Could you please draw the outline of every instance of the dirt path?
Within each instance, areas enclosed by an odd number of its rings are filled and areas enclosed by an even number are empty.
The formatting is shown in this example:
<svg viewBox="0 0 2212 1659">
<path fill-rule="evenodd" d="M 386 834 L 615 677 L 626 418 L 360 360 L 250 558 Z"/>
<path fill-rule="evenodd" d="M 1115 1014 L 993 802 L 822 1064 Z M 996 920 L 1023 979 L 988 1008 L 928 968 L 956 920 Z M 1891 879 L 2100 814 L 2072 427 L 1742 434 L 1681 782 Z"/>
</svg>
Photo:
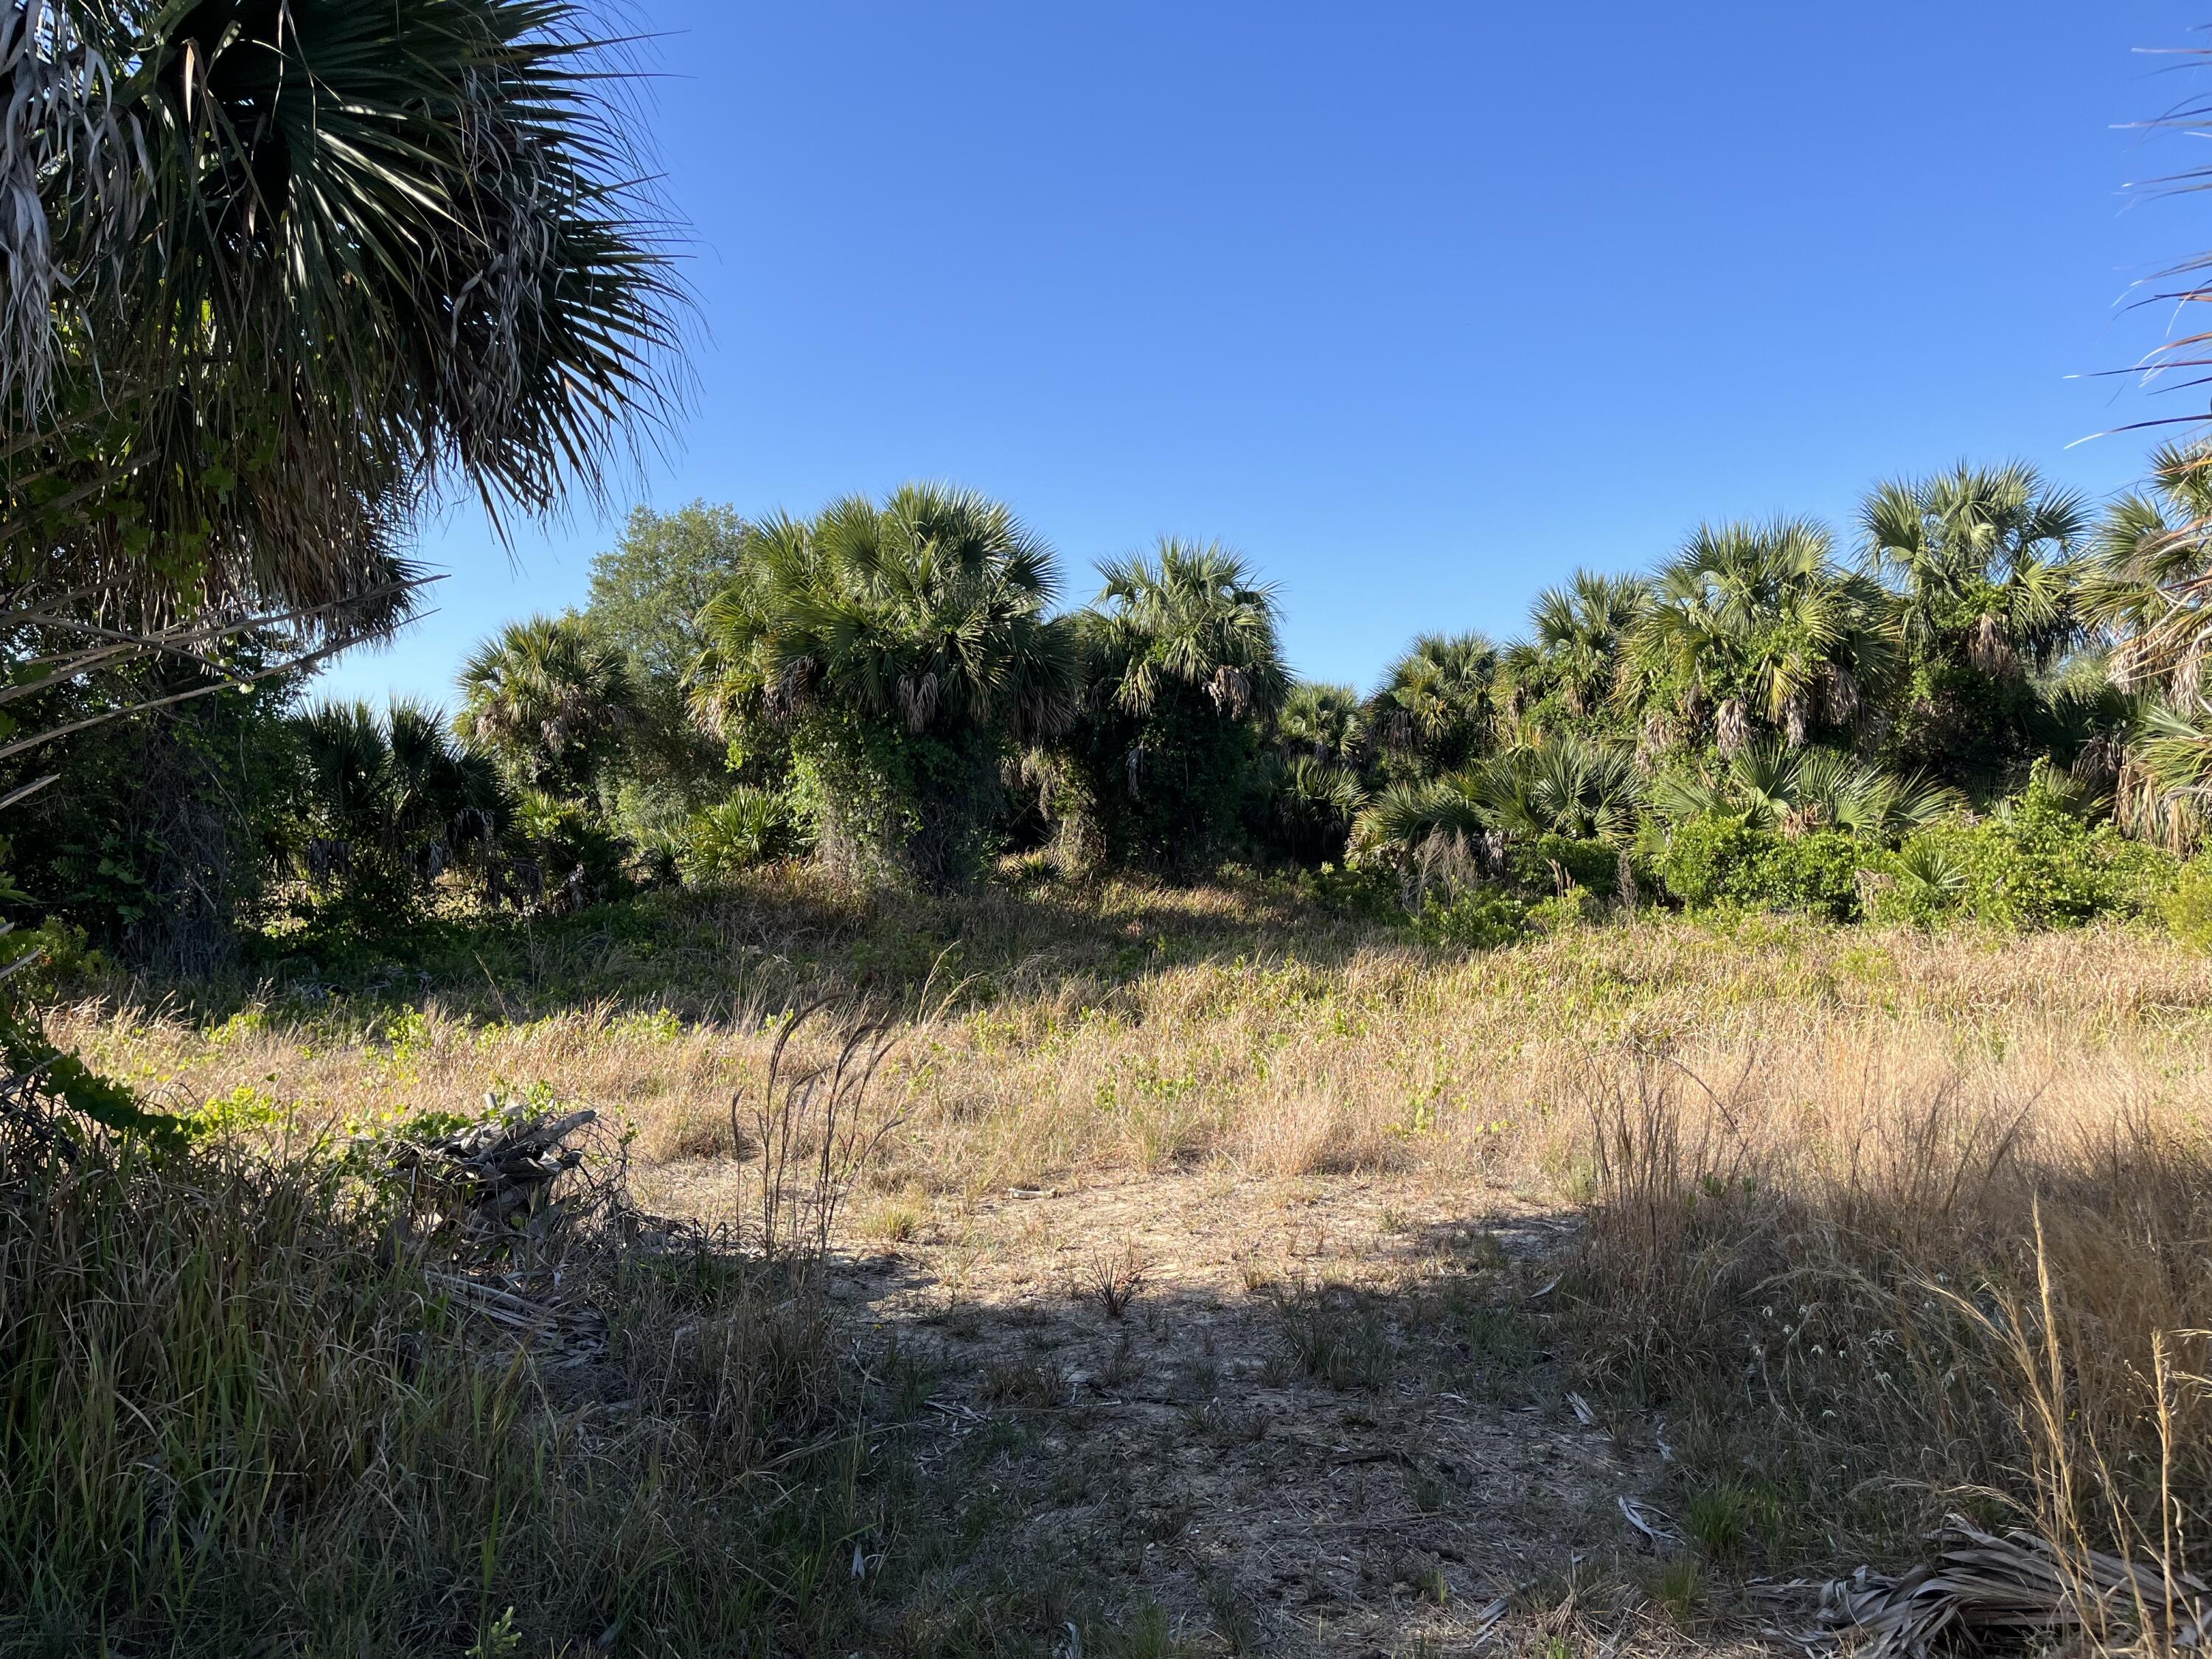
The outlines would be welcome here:
<svg viewBox="0 0 2212 1659">
<path fill-rule="evenodd" d="M 1578 1650 L 1593 1618 L 1617 1645 L 1633 1626 L 1640 1650 L 1683 1640 L 1662 1606 L 1665 1559 L 1625 1516 L 1620 1499 L 1656 1504 L 1661 1463 L 1656 1423 L 1602 1420 L 1562 1382 L 1547 1341 L 1547 1291 L 1577 1224 L 1503 1190 L 1446 1190 L 1402 1179 L 1267 1180 L 1182 1173 L 994 1196 L 963 1212 L 922 1216 L 895 1206 L 854 1215 L 854 1263 L 838 1286 L 890 1370 L 907 1379 L 924 1463 L 960 1493 L 951 1522 L 972 1544 L 915 1564 L 924 1619 L 1014 1581 L 1030 1604 L 1121 1607 L 1133 1651 L 1362 1655 L 1463 1652 L 1486 1632 L 1507 1647 Z"/>
</svg>

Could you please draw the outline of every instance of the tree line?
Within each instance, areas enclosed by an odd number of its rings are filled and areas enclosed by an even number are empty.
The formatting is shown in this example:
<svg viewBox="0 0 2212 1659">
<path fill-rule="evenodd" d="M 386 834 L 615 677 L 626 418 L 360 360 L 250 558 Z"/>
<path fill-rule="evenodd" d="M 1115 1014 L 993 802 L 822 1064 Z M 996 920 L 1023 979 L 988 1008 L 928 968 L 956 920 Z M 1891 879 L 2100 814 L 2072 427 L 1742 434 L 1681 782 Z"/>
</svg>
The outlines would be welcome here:
<svg viewBox="0 0 2212 1659">
<path fill-rule="evenodd" d="M 1779 902 L 1856 915 L 1877 887 L 1915 893 L 1923 911 L 1968 888 L 1972 836 L 2063 825 L 2090 867 L 2191 858 L 2203 842 L 2212 724 L 2202 681 L 2212 500 L 2204 447 L 2165 448 L 2144 487 L 2098 508 L 2024 466 L 1966 467 L 1875 488 L 1844 537 L 1808 519 L 1703 525 L 1651 569 L 1577 573 L 1538 595 L 1521 635 L 1423 635 L 1366 691 L 1296 677 L 1281 645 L 1282 596 L 1247 559 L 1218 544 L 1177 540 L 1103 564 L 1095 597 L 1069 607 L 1062 561 L 1002 502 L 928 483 L 754 521 L 702 502 L 663 515 L 641 509 L 594 566 L 587 605 L 502 628 L 459 667 L 455 710 L 312 701 L 304 675 L 165 722 L 160 748 L 191 787 L 145 789 L 164 769 L 140 725 L 87 741 L 131 745 L 132 798 L 162 821 L 61 823 L 18 872 L 19 891 L 118 942 L 145 915 L 175 916 L 162 888 L 228 884 L 226 914 L 277 888 L 372 919 L 409 914 L 443 890 L 517 908 L 563 908 L 636 884 L 716 878 L 768 861 L 805 857 L 853 878 L 944 888 L 981 880 L 1010 855 L 1078 879 L 1114 872 L 1189 880 L 1232 861 L 1364 879 L 1417 908 L 1475 890 Z"/>
</svg>

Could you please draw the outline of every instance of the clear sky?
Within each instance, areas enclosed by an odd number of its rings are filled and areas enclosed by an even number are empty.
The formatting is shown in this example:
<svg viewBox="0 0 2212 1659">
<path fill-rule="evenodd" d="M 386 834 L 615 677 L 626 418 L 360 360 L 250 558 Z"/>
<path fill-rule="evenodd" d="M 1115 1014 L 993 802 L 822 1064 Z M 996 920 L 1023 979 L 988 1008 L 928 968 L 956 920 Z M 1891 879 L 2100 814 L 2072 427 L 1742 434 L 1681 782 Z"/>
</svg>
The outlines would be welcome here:
<svg viewBox="0 0 2212 1659">
<path fill-rule="evenodd" d="M 1534 591 L 1581 564 L 1633 568 L 1662 556 L 1699 519 L 1812 512 L 1845 529 L 1858 494 L 1880 476 L 2015 456 L 2099 495 L 2136 476 L 2146 438 L 2075 439 L 2171 408 L 2124 380 L 2074 378 L 2132 362 L 2168 320 L 2125 306 L 2132 285 L 2212 240 L 2212 199 L 2130 200 L 2123 185 L 2196 162 L 2185 142 L 2118 130 L 2172 106 L 2192 85 L 2141 49 L 2205 45 L 2206 7 L 2169 0 L 1867 0 L 1843 8 L 1731 0 L 1502 4 L 1502 0 L 1123 0 L 1097 5 L 960 0 L 630 0 L 659 77 L 648 94 L 668 199 L 690 226 L 689 276 L 701 299 L 693 404 L 665 458 L 617 486 L 612 521 L 580 505 L 557 526 L 520 526 L 507 552 L 471 510 L 429 526 L 422 555 L 452 574 L 394 646 L 339 661 L 327 690 L 447 696 L 462 653 L 503 621 L 581 601 L 589 562 L 634 498 L 665 508 L 700 496 L 754 514 L 930 477 L 1001 496 L 1061 551 L 1073 601 L 1091 596 L 1093 561 L 1176 532 L 1234 544 L 1283 585 L 1290 654 L 1300 672 L 1366 684 L 1414 631 L 1468 626 L 1510 635 Z"/>
</svg>

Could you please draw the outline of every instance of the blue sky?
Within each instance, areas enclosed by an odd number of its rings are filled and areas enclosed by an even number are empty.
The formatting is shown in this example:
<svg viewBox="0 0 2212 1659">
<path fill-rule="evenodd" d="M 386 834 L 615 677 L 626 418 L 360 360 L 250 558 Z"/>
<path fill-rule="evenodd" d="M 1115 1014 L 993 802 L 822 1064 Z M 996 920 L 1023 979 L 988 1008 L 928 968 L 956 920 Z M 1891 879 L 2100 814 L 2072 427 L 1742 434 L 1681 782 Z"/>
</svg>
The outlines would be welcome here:
<svg viewBox="0 0 2212 1659">
<path fill-rule="evenodd" d="M 898 0 L 630 0 L 658 77 L 647 94 L 667 198 L 689 226 L 689 276 L 700 297 L 692 406 L 662 458 L 612 485 L 613 518 L 578 502 L 559 525 L 522 524 L 503 550 L 473 509 L 450 510 L 425 528 L 422 557 L 451 574 L 396 644 L 339 660 L 324 690 L 447 696 L 459 657 L 503 621 L 581 601 L 590 561 L 632 501 L 809 510 L 832 494 L 945 477 L 1003 497 L 1061 551 L 1072 600 L 1090 597 L 1093 561 L 1174 533 L 1227 541 L 1282 585 L 1289 653 L 1300 672 L 1365 684 L 1416 630 L 1474 627 L 1510 635 L 1535 591 L 1581 564 L 1632 568 L 1662 556 L 1699 519 L 1812 512 L 1845 529 L 1857 495 L 1880 476 L 2015 456 L 2100 495 L 2136 477 L 2146 438 L 2075 439 L 2171 408 L 2124 380 L 2075 378 L 2132 362 L 2168 320 L 2125 306 L 2132 286 L 2212 239 L 2204 198 L 2134 201 L 2122 186 L 2193 162 L 2183 142 L 2118 130 L 2172 106 L 2191 86 L 2139 49 L 2203 44 L 2202 6 L 2158 0 L 1870 0 L 1837 9 L 1711 0 L 1688 6 L 1122 0 L 1098 6 Z"/>
</svg>

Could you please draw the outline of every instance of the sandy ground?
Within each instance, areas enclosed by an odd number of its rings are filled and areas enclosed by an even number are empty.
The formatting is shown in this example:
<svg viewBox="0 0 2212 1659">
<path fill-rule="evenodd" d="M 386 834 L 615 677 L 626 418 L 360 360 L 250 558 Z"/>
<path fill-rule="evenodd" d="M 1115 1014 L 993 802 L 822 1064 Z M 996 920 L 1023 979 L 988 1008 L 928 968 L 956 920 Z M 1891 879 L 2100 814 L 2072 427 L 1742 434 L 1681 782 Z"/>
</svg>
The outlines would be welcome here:
<svg viewBox="0 0 2212 1659">
<path fill-rule="evenodd" d="M 1565 1386 L 1546 1341 L 1551 1285 L 1577 1223 L 1504 1189 L 1447 1190 L 1414 1178 L 1258 1179 L 1221 1174 L 1170 1174 L 996 1194 L 956 1212 L 854 1203 L 837 1289 L 878 1354 L 916 1376 L 922 1462 L 951 1475 L 1000 1535 L 985 1553 L 990 1571 L 1069 1577 L 1106 1602 L 1142 1608 L 1185 1650 L 1361 1656 L 1466 1652 L 1479 1640 L 1547 1653 L 1689 1644 L 1698 1607 L 1663 1608 L 1656 1589 L 1673 1545 L 1639 1531 L 1621 1502 L 1664 1534 L 1662 1423 L 1607 1419 Z M 641 1194 L 649 1205 L 705 1215 L 728 1207 L 728 1164 L 698 1164 L 653 1171 Z M 982 1565 L 937 1568 L 949 1597 Z"/>
</svg>

